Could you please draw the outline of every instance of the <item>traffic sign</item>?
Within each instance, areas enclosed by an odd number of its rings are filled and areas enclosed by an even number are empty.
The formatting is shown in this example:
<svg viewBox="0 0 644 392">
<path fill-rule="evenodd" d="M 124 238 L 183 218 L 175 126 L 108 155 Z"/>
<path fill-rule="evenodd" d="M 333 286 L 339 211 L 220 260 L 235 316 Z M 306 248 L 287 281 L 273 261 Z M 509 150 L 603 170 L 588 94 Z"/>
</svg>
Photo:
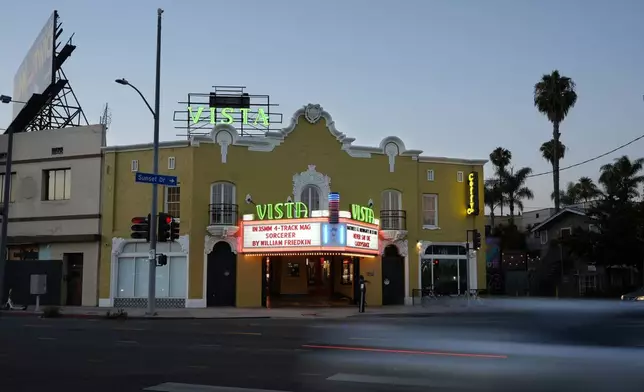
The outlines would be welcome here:
<svg viewBox="0 0 644 392">
<path fill-rule="evenodd" d="M 135 177 L 135 182 L 155 184 L 169 186 L 175 186 L 179 183 L 176 176 L 160 175 L 158 174 L 156 175 L 148 173 L 136 172 Z"/>
</svg>

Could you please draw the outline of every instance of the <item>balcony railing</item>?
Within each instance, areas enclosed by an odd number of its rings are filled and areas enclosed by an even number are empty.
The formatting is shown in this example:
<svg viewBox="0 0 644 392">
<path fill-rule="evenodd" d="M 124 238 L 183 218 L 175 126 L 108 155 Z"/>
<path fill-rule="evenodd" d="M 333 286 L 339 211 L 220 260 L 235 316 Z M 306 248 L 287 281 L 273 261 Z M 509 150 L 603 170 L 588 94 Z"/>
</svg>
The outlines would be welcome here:
<svg viewBox="0 0 644 392">
<path fill-rule="evenodd" d="M 218 203 L 209 205 L 210 225 L 213 226 L 236 226 L 238 223 L 238 205 L 235 204 Z"/>
<path fill-rule="evenodd" d="M 382 230 L 406 230 L 406 211 L 402 210 L 380 210 L 380 226 Z"/>
</svg>

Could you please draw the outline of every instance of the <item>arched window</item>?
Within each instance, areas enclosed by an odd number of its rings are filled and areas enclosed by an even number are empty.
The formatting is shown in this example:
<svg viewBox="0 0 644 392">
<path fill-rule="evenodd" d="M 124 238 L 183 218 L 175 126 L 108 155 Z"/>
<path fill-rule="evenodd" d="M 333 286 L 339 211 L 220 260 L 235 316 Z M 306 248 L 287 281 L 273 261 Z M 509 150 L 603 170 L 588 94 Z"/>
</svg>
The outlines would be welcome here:
<svg viewBox="0 0 644 392">
<path fill-rule="evenodd" d="M 319 189 L 315 186 L 311 185 L 306 185 L 303 189 L 301 194 L 300 201 L 307 205 L 309 212 L 309 217 L 311 212 L 312 211 L 320 209 L 320 193 Z"/>
<path fill-rule="evenodd" d="M 230 225 L 232 226 L 237 224 L 237 218 L 236 191 L 235 184 L 228 182 L 216 182 L 211 185 L 210 224 L 213 225 Z"/>
<path fill-rule="evenodd" d="M 386 230 L 406 230 L 406 221 L 405 213 L 402 208 L 402 194 L 399 190 L 387 189 L 382 192 L 381 197 L 381 208 L 380 215 L 381 227 Z"/>
</svg>

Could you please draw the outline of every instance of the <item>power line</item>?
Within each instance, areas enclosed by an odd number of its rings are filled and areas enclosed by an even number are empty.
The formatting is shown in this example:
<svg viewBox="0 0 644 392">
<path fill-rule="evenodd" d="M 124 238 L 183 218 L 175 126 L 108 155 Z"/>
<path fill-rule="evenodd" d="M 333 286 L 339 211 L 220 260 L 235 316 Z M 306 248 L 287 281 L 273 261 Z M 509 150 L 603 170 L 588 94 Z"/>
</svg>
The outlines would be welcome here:
<svg viewBox="0 0 644 392">
<path fill-rule="evenodd" d="M 596 160 L 606 156 L 615 152 L 630 145 L 639 140 L 644 138 L 644 134 L 624 144 L 605 153 L 575 164 L 558 169 L 561 173 L 561 171 L 576 167 Z M 528 178 L 541 176 L 553 173 L 553 171 L 544 172 L 533 174 L 526 177 L 530 177 Z"/>
</svg>

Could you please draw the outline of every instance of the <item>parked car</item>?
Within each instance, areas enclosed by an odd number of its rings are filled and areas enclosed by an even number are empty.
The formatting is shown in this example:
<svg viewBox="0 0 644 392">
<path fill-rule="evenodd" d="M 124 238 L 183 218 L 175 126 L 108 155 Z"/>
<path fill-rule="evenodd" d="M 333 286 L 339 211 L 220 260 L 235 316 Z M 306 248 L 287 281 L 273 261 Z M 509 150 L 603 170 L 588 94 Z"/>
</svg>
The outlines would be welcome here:
<svg viewBox="0 0 644 392">
<path fill-rule="evenodd" d="M 641 288 L 635 291 L 621 296 L 621 300 L 626 301 L 644 301 L 644 287 Z"/>
</svg>

